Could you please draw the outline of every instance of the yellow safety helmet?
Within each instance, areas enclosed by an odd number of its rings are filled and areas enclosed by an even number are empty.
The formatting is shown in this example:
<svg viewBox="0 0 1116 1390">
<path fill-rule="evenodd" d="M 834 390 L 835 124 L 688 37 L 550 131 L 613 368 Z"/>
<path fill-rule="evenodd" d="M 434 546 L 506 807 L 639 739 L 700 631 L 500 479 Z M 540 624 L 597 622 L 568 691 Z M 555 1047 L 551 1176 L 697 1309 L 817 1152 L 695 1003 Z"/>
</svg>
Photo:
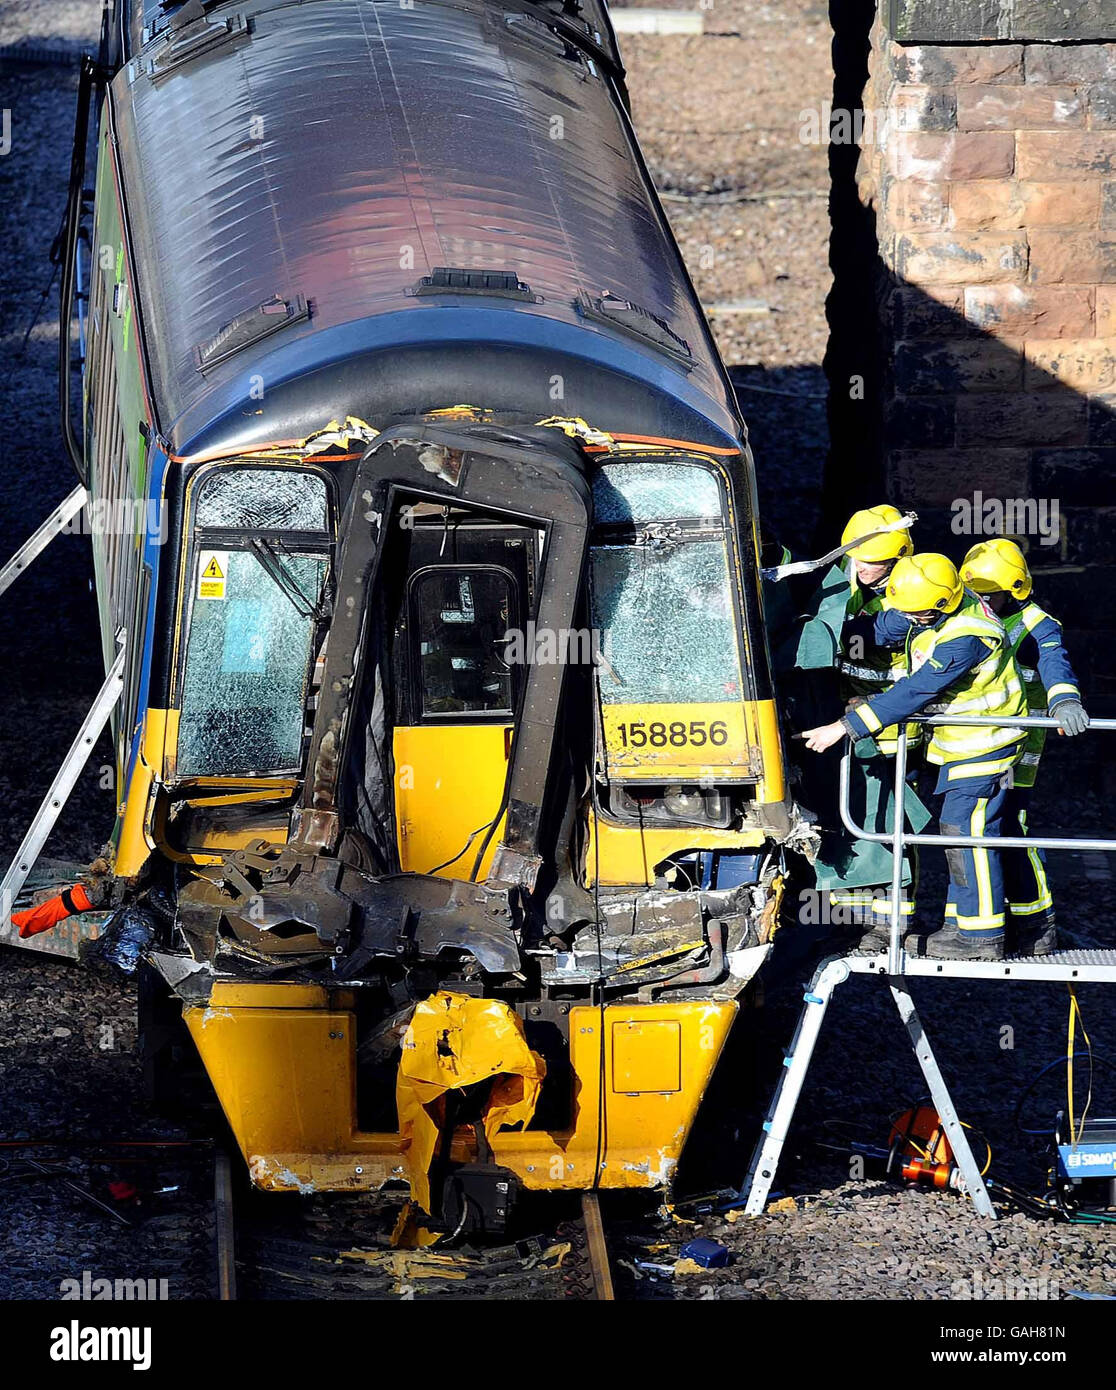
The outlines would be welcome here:
<svg viewBox="0 0 1116 1390">
<path fill-rule="evenodd" d="M 852 558 L 871 563 L 880 563 L 913 553 L 913 545 L 908 530 L 899 529 L 875 536 L 847 552 Z M 842 534 L 841 545 L 845 546 L 863 536 L 869 536 L 881 527 L 901 520 L 901 514 L 897 508 L 888 504 L 878 506 L 858 511 L 851 517 Z"/>
<path fill-rule="evenodd" d="M 960 572 L 963 582 L 979 594 L 1005 592 L 1020 600 L 1028 598 L 1032 591 L 1032 578 L 1023 553 L 1016 543 L 1002 537 L 975 544 L 964 557 Z"/>
<path fill-rule="evenodd" d="M 888 578 L 885 594 L 891 607 L 907 613 L 935 612 L 951 613 L 957 609 L 963 596 L 964 586 L 956 568 L 946 556 L 938 553 L 921 553 L 899 559 Z"/>
</svg>

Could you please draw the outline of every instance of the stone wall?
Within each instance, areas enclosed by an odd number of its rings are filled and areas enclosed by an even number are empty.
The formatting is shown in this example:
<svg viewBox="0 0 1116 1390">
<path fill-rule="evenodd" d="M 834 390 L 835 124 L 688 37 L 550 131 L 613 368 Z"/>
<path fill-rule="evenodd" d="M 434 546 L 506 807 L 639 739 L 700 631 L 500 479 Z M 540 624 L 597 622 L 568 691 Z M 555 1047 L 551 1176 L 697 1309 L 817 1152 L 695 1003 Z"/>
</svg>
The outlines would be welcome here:
<svg viewBox="0 0 1116 1390">
<path fill-rule="evenodd" d="M 891 35 L 902 41 L 964 44 L 979 41 L 1018 40 L 1041 41 L 1082 41 L 1090 39 L 1110 39 L 1116 29 L 1116 0 L 889 0 L 888 13 Z"/>
<path fill-rule="evenodd" d="M 1039 600 L 1061 618 L 1094 709 L 1116 704 L 1116 15 L 1108 30 L 1114 42 L 901 43 L 893 36 L 905 13 L 923 33 L 936 8 L 946 33 L 964 32 L 962 10 L 984 23 L 997 0 L 883 0 L 867 38 L 863 117 L 856 130 L 855 207 L 834 186 L 835 312 L 828 366 L 832 394 L 850 396 L 834 411 L 835 436 L 829 495 L 835 508 L 856 451 L 873 449 L 879 466 L 862 491 L 878 489 L 923 515 L 919 542 L 958 555 L 983 533 L 1014 534 L 1030 554 Z M 1083 20 L 1093 24 L 1098 7 L 1082 6 Z M 857 401 L 857 376 L 868 383 Z"/>
</svg>

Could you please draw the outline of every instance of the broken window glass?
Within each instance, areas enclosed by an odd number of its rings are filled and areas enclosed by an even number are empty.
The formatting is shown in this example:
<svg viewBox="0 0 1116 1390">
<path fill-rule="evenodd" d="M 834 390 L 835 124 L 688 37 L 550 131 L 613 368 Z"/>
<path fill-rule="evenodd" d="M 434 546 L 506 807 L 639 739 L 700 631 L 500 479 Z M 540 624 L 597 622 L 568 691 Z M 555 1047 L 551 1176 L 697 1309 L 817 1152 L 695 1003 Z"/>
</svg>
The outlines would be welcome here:
<svg viewBox="0 0 1116 1390">
<path fill-rule="evenodd" d="M 722 520 L 722 506 L 717 478 L 708 468 L 676 461 L 632 460 L 607 465 L 595 474 L 592 481 L 595 520 L 598 525 L 637 524 L 667 520 Z"/>
<path fill-rule="evenodd" d="M 741 691 L 736 629 L 725 543 L 721 538 L 624 546 L 597 546 L 592 551 L 593 622 L 599 630 L 602 658 L 598 675 L 601 697 L 607 703 L 710 703 L 739 699 Z"/>
<path fill-rule="evenodd" d="M 411 589 L 411 606 L 418 649 L 423 717 L 442 717 L 459 713 L 482 713 L 510 718 L 513 713 L 512 673 L 503 659 L 512 619 L 512 577 L 503 570 L 454 567 L 445 567 L 418 574 Z"/>
<path fill-rule="evenodd" d="M 213 470 L 199 485 L 195 513 L 195 526 L 224 529 L 323 531 L 327 530 L 328 504 L 326 483 L 322 477 L 298 469 L 248 468 L 238 467 Z"/>
<path fill-rule="evenodd" d="M 300 611 L 250 550 L 200 549 L 195 561 L 178 746 L 178 774 L 184 776 L 264 774 L 296 769 L 300 765 L 305 703 L 315 621 Z M 326 554 L 284 554 L 283 563 L 301 592 L 318 602 L 329 564 Z"/>
</svg>

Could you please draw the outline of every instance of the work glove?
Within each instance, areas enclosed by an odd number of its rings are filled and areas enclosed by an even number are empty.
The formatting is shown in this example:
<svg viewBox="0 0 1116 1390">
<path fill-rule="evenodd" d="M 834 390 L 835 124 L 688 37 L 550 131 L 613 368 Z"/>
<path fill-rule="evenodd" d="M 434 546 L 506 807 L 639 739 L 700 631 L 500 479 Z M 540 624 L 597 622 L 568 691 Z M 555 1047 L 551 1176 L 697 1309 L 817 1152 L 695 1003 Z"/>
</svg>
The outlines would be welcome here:
<svg viewBox="0 0 1116 1390">
<path fill-rule="evenodd" d="M 1064 700 L 1050 711 L 1051 715 L 1059 723 L 1059 735 L 1074 736 L 1083 732 L 1089 727 L 1089 718 L 1081 702 L 1077 700 Z"/>
</svg>

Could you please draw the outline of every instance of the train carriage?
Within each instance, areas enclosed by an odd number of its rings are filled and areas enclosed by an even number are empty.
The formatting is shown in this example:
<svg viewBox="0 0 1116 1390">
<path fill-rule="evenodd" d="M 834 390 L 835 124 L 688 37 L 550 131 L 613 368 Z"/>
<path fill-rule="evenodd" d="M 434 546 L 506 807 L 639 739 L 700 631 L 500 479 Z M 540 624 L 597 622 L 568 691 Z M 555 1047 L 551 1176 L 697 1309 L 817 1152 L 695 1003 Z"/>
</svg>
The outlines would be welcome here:
<svg viewBox="0 0 1116 1390">
<path fill-rule="evenodd" d="M 801 832 L 784 773 L 760 609 L 752 458 L 732 392 L 631 132 L 619 57 L 603 5 L 471 0 L 267 0 L 117 5 L 103 44 L 79 463 L 94 508 L 131 503 L 131 527 L 93 527 L 105 666 L 126 650 L 115 726 L 122 794 L 98 890 L 142 961 L 152 1067 L 168 1060 L 166 1021 L 181 1014 L 256 1184 L 274 1190 L 363 1189 L 405 1177 L 434 1224 L 501 1226 L 515 1190 L 668 1185 L 742 996 L 771 945 L 787 848 Z M 73 203 L 64 312 L 82 267 L 80 203 Z"/>
</svg>

